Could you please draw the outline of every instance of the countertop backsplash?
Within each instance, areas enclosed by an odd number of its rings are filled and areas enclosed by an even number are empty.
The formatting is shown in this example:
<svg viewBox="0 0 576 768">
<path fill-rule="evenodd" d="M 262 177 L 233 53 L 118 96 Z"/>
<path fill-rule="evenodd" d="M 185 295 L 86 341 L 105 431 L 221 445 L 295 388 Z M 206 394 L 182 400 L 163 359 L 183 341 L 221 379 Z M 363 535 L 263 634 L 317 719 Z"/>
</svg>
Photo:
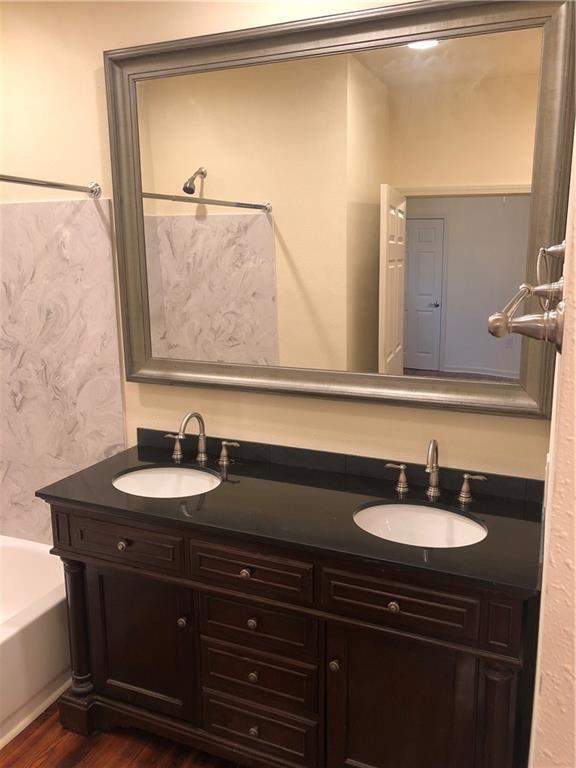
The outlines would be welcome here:
<svg viewBox="0 0 576 768">
<path fill-rule="evenodd" d="M 240 460 L 261 462 L 325 472 L 391 481 L 396 481 L 399 470 L 384 467 L 387 462 L 399 463 L 398 458 L 393 456 L 383 459 L 354 455 L 253 442 L 242 440 L 239 448 L 230 449 L 231 456 Z M 525 519 L 541 521 L 544 484 L 542 480 L 482 472 L 487 481 L 473 483 L 473 496 L 492 496 L 525 502 Z M 462 476 L 465 471 L 475 473 L 475 467 L 458 469 L 442 466 L 442 446 L 440 446 L 440 488 L 447 492 L 458 492 L 462 482 Z M 144 428 L 138 428 L 137 433 L 138 446 L 165 449 L 167 460 L 170 460 L 170 442 L 166 440 L 164 431 Z M 425 464 L 407 463 L 408 482 L 411 487 L 422 488 L 427 485 L 428 477 L 425 471 Z M 208 455 L 216 461 L 218 457 L 222 440 L 235 440 L 234 437 L 209 437 L 207 441 Z M 183 450 L 193 459 L 197 443 L 197 437 L 190 433 L 183 442 Z M 423 453 L 427 450 L 424 444 Z"/>
</svg>

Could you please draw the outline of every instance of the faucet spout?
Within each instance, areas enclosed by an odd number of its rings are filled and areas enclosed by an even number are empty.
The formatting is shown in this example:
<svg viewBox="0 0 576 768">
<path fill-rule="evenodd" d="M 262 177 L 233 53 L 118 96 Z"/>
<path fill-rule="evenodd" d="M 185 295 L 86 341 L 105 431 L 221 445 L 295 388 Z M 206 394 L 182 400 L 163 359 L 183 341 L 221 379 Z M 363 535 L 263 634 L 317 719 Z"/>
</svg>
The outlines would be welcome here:
<svg viewBox="0 0 576 768">
<path fill-rule="evenodd" d="M 438 444 L 436 439 L 432 439 L 429 444 L 428 448 L 426 472 L 430 472 L 433 467 L 437 469 L 438 467 Z"/>
<path fill-rule="evenodd" d="M 193 418 L 197 419 L 199 432 L 198 441 L 198 449 L 196 457 L 197 463 L 202 464 L 206 463 L 208 457 L 206 449 L 206 438 L 205 423 L 201 414 L 197 412 L 189 412 L 182 419 L 177 435 L 173 436 L 175 439 L 174 449 L 172 455 L 173 462 L 181 463 L 183 456 L 181 445 L 181 441 L 185 438 L 186 429 L 189 421 Z"/>
<path fill-rule="evenodd" d="M 429 442 L 425 472 L 429 475 L 429 484 L 426 493 L 428 498 L 432 501 L 438 499 L 440 495 L 439 484 L 439 468 L 438 445 L 437 440 L 433 439 Z"/>
</svg>

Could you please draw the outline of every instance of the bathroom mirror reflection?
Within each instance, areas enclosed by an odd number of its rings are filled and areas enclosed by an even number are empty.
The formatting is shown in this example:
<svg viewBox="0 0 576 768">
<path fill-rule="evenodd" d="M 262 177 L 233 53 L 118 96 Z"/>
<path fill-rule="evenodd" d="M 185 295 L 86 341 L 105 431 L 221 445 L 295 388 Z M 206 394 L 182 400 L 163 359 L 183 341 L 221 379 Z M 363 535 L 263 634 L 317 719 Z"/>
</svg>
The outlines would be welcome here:
<svg viewBox="0 0 576 768">
<path fill-rule="evenodd" d="M 145 194 L 182 196 L 181 202 L 145 196 L 143 202 L 152 357 L 219 363 L 510 382 L 519 380 L 523 350 L 518 336 L 499 340 L 487 334 L 487 316 L 504 305 L 526 278 L 532 172 L 541 59 L 541 29 L 526 29 L 440 40 L 427 46 L 399 46 L 138 81 L 137 86 L 138 124 L 142 189 Z M 195 197 L 270 206 L 272 210 L 194 203 Z M 187 179 L 202 168 L 193 181 L 193 195 L 181 191 Z"/>
</svg>

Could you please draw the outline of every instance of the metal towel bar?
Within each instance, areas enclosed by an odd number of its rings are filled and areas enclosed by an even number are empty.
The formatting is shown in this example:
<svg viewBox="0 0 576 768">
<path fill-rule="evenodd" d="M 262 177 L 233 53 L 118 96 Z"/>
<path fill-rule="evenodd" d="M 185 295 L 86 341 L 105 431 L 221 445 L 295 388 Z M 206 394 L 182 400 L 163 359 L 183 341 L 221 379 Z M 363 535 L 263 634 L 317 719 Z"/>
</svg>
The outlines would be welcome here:
<svg viewBox="0 0 576 768">
<path fill-rule="evenodd" d="M 92 198 L 99 198 L 102 191 L 100 185 L 96 182 L 91 182 L 86 186 L 63 183 L 8 175 L 0 175 L 0 181 L 4 182 L 27 185 L 60 189 L 72 191 L 78 191 L 86 193 Z"/>
</svg>

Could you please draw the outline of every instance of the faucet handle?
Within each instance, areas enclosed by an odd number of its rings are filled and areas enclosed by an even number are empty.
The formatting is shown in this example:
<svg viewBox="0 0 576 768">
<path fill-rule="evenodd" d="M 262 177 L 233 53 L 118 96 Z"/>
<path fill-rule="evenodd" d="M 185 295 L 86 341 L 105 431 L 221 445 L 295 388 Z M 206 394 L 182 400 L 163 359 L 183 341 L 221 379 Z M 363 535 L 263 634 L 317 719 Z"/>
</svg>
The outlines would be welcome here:
<svg viewBox="0 0 576 768">
<path fill-rule="evenodd" d="M 468 473 L 464 473 L 462 485 L 458 497 L 458 501 L 462 504 L 467 504 L 473 499 L 470 489 L 469 481 L 472 480 L 486 481 L 487 480 L 486 476 L 482 475 L 476 475 Z"/>
<path fill-rule="evenodd" d="M 395 489 L 401 497 L 408 492 L 409 488 L 407 480 L 406 472 L 407 464 L 402 464 L 386 463 L 385 466 L 387 468 L 399 469 L 400 471 L 397 484 Z"/>
<path fill-rule="evenodd" d="M 228 447 L 240 447 L 240 443 L 234 441 L 221 440 L 221 450 L 218 462 L 221 466 L 227 466 L 230 462 Z"/>
<path fill-rule="evenodd" d="M 164 437 L 174 439 L 174 446 L 171 458 L 176 463 L 182 463 L 183 454 L 181 444 L 181 434 L 165 434 Z"/>
</svg>

